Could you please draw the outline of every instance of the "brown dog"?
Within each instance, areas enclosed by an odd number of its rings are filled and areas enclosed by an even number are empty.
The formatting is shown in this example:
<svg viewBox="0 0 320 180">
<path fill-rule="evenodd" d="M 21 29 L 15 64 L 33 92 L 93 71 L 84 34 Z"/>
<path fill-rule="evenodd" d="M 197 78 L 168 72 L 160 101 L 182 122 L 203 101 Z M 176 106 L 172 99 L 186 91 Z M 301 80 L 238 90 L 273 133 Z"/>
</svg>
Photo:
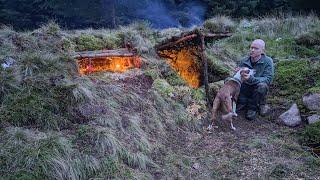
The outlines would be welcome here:
<svg viewBox="0 0 320 180">
<path fill-rule="evenodd" d="M 222 120 L 229 120 L 231 127 L 232 131 L 236 129 L 233 125 L 232 121 L 233 117 L 237 115 L 235 111 L 236 107 L 235 106 L 235 102 L 236 102 L 240 92 L 240 87 L 244 80 L 243 77 L 246 74 L 251 74 L 255 73 L 251 70 L 245 67 L 246 68 L 240 68 L 240 70 L 231 78 L 226 81 L 224 85 L 218 92 L 213 102 L 212 113 L 212 123 L 208 126 L 208 130 L 211 130 L 213 127 L 213 125 L 217 118 L 217 114 L 219 110 L 221 112 L 223 113 L 222 118 Z"/>
</svg>

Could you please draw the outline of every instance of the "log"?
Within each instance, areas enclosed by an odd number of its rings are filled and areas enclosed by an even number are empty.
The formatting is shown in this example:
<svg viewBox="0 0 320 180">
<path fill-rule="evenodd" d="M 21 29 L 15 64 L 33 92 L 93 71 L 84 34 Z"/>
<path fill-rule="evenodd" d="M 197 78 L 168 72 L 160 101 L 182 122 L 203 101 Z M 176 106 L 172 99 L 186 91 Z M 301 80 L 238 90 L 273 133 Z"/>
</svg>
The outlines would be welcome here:
<svg viewBox="0 0 320 180">
<path fill-rule="evenodd" d="M 198 34 L 197 31 L 193 31 L 191 32 L 182 34 L 180 38 L 178 37 L 172 37 L 171 39 L 164 42 L 162 44 L 155 47 L 158 50 L 170 49 L 174 46 L 178 46 L 178 44 L 189 40 L 193 40 L 197 38 Z M 231 33 L 205 33 L 201 34 L 203 35 L 205 39 L 218 39 L 222 38 L 229 37 L 233 34 Z"/>
<path fill-rule="evenodd" d="M 165 45 L 161 45 L 157 47 L 156 48 L 156 49 L 161 50 L 165 49 L 169 49 L 173 46 L 175 46 L 180 43 L 185 41 L 190 40 L 198 36 L 196 35 L 198 34 L 193 34 L 183 37 L 181 37 L 181 38 L 173 42 L 169 42 L 164 44 Z"/>
<path fill-rule="evenodd" d="M 94 51 L 90 51 L 76 52 L 74 56 L 73 54 L 73 58 L 77 59 L 88 58 L 105 57 L 131 57 L 136 56 L 136 54 L 132 52 L 130 52 L 126 49 L 119 49 L 117 50 L 106 50 Z"/>
</svg>

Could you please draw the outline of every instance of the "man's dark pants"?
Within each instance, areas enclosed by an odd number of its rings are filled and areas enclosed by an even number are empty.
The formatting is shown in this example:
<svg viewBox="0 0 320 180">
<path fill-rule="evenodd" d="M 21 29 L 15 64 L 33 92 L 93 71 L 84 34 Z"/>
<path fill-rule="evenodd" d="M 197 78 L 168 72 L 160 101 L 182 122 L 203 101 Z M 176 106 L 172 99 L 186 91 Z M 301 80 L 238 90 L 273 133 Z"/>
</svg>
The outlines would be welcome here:
<svg viewBox="0 0 320 180">
<path fill-rule="evenodd" d="M 265 105 L 266 101 L 266 96 L 268 92 L 269 88 L 267 84 L 265 83 L 261 83 L 254 85 L 249 85 L 245 83 L 244 82 L 241 86 L 240 94 L 238 100 L 237 104 L 240 106 L 246 105 L 248 110 L 259 111 L 259 106 L 261 105 Z"/>
</svg>

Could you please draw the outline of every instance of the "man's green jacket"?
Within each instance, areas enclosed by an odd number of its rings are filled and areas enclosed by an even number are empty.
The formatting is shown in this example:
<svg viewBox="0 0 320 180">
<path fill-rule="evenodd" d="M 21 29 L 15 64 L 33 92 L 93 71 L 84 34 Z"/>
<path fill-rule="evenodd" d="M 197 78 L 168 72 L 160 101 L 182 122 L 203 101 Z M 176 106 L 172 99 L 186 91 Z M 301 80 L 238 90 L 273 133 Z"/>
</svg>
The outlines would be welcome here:
<svg viewBox="0 0 320 180">
<path fill-rule="evenodd" d="M 258 61 L 253 65 L 250 60 L 250 57 L 248 57 L 244 59 L 240 62 L 239 67 L 248 67 L 249 69 L 253 69 L 256 71 L 254 75 L 249 78 L 245 83 L 249 85 L 255 85 L 259 83 L 265 83 L 269 85 L 270 85 L 273 79 L 274 75 L 274 69 L 273 62 L 272 58 L 269 57 L 263 54 L 262 53 L 261 59 Z"/>
</svg>

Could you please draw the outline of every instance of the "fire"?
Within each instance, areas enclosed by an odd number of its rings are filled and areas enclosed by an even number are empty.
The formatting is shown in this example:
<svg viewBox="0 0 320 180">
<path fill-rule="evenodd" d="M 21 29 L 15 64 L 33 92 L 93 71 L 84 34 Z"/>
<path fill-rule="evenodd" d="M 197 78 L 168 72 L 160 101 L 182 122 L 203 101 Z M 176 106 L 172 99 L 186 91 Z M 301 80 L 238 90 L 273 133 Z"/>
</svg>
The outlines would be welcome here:
<svg viewBox="0 0 320 180">
<path fill-rule="evenodd" d="M 197 56 L 196 58 L 197 52 L 198 52 L 197 47 L 189 47 L 187 48 L 183 48 L 179 50 L 164 50 L 159 52 L 159 56 L 165 57 L 166 60 L 170 65 L 190 86 L 194 88 L 198 88 L 201 84 L 201 72 L 200 74 L 201 69 L 201 65 L 199 62 Z"/>
<path fill-rule="evenodd" d="M 108 71 L 122 73 L 130 69 L 135 68 L 140 68 L 142 62 L 140 57 L 136 56 L 128 57 L 113 56 L 111 57 L 104 57 L 88 58 L 78 59 L 79 69 L 80 74 L 86 74 L 94 72 L 104 71 Z"/>
</svg>

